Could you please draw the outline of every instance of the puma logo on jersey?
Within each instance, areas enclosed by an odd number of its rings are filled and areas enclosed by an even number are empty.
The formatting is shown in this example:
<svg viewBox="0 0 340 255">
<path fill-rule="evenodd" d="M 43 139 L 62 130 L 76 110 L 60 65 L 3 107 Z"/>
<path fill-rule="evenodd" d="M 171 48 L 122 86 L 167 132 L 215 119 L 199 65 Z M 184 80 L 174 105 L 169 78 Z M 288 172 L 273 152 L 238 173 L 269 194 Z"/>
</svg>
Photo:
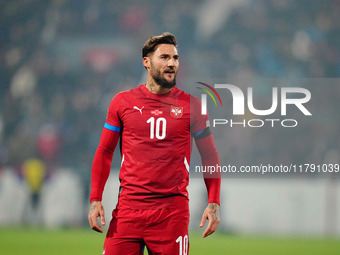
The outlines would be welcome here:
<svg viewBox="0 0 340 255">
<path fill-rule="evenodd" d="M 142 115 L 142 110 L 144 107 L 144 106 L 140 108 L 139 108 L 136 106 L 134 106 L 133 109 L 139 110 Z"/>
</svg>

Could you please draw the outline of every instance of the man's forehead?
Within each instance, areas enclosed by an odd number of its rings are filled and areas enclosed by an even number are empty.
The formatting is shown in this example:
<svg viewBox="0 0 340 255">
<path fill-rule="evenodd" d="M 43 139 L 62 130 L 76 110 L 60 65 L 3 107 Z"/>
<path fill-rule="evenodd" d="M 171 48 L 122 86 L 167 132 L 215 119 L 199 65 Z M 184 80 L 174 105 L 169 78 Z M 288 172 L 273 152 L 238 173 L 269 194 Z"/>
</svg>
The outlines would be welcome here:
<svg viewBox="0 0 340 255">
<path fill-rule="evenodd" d="M 177 49 L 173 44 L 160 44 L 156 46 L 155 49 L 154 53 L 156 53 L 158 55 L 166 54 L 171 55 L 176 55 L 178 54 Z"/>
</svg>

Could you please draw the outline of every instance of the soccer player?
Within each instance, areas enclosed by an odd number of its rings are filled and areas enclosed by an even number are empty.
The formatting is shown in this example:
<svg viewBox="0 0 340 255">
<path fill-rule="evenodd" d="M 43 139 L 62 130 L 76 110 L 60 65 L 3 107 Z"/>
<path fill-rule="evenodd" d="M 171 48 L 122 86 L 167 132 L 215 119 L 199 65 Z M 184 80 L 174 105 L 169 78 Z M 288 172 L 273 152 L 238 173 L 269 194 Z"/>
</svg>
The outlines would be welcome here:
<svg viewBox="0 0 340 255">
<path fill-rule="evenodd" d="M 176 87 L 176 75 L 179 65 L 179 58 L 176 39 L 171 33 L 165 33 L 159 36 L 153 36 L 145 44 L 142 51 L 143 57 L 143 64 L 147 71 L 148 75 L 147 83 L 130 90 L 118 93 L 113 99 L 110 105 L 98 148 L 95 154 L 92 168 L 91 189 L 90 200 L 91 204 L 88 217 L 91 228 L 96 231 L 103 232 L 102 228 L 97 222 L 97 217 L 100 217 L 100 224 L 105 225 L 104 209 L 102 203 L 102 193 L 110 172 L 110 167 L 114 151 L 120 137 L 121 160 L 119 197 L 117 205 L 113 211 L 111 220 L 104 244 L 103 254 L 108 255 L 117 254 L 132 255 L 143 254 L 145 244 L 150 254 L 159 254 L 184 255 L 188 254 L 189 245 L 188 234 L 189 215 L 187 186 L 189 181 L 189 168 L 192 138 L 194 138 L 202 159 L 202 164 L 206 166 L 219 164 L 219 159 L 213 138 L 209 128 L 209 121 L 207 115 L 200 115 L 200 100 L 184 92 Z M 220 220 L 219 212 L 220 196 L 220 173 L 212 178 L 204 177 L 208 195 L 208 204 L 203 214 L 200 226 L 202 228 L 208 218 L 209 223 L 203 234 L 203 238 L 215 232 Z"/>
</svg>

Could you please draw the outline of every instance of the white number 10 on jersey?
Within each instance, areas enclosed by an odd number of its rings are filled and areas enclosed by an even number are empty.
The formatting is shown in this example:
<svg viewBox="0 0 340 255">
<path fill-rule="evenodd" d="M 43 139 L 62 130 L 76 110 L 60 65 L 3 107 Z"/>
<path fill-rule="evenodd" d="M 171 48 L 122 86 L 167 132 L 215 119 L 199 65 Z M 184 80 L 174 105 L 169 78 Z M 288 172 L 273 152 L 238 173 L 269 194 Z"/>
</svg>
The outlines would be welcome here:
<svg viewBox="0 0 340 255">
<path fill-rule="evenodd" d="M 150 123 L 150 139 L 154 139 L 155 136 L 158 139 L 164 139 L 166 135 L 166 119 L 162 117 L 158 118 L 157 119 L 155 123 L 155 117 L 152 117 L 147 120 L 147 123 Z"/>
</svg>

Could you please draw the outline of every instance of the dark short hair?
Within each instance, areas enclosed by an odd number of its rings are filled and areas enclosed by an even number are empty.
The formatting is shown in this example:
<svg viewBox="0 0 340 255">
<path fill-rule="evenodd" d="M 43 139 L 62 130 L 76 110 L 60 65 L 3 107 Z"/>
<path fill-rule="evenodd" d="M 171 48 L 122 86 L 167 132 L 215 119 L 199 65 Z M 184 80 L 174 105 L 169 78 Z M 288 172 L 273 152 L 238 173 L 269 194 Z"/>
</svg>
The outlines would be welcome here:
<svg viewBox="0 0 340 255">
<path fill-rule="evenodd" d="M 147 56 L 148 56 L 148 54 L 153 52 L 155 51 L 155 47 L 160 44 L 171 44 L 177 47 L 177 43 L 176 39 L 174 35 L 168 32 L 166 32 L 161 35 L 155 36 L 150 37 L 146 42 L 143 47 L 142 52 L 142 56 L 143 58 Z"/>
</svg>

